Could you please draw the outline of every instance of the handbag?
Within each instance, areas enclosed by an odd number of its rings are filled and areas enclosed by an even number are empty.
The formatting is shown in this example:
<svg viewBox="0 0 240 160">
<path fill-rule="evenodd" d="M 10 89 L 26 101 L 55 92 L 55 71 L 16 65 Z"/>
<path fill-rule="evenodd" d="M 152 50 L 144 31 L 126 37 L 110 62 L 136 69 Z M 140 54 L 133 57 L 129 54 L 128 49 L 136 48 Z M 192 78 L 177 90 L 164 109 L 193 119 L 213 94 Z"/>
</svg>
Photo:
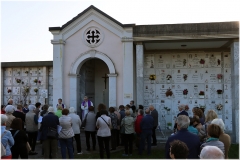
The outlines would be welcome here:
<svg viewBox="0 0 240 160">
<path fill-rule="evenodd" d="M 86 126 L 87 119 L 87 116 L 89 112 L 88 112 L 81 125 L 81 129 L 82 128 Z"/>
<path fill-rule="evenodd" d="M 52 138 L 57 138 L 58 136 L 58 134 L 57 129 L 56 129 L 52 127 L 48 127 L 47 137 Z"/>
<path fill-rule="evenodd" d="M 121 128 L 120 132 L 121 134 L 125 134 L 125 117 L 123 120 L 123 126 L 121 126 Z"/>
</svg>

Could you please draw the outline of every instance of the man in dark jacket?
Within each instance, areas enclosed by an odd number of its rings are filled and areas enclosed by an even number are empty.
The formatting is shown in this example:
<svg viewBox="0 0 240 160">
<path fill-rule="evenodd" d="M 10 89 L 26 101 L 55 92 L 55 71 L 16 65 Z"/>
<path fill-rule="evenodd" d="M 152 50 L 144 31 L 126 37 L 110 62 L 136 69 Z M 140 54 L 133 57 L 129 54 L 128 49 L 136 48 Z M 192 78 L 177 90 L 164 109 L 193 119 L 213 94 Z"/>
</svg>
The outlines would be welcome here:
<svg viewBox="0 0 240 160">
<path fill-rule="evenodd" d="M 177 127 L 179 131 L 175 134 L 169 137 L 166 143 L 165 148 L 165 154 L 166 158 L 170 159 L 169 151 L 170 147 L 170 143 L 174 140 L 179 140 L 185 143 L 186 143 L 187 146 L 189 150 L 189 154 L 187 158 L 190 159 L 199 159 L 198 154 L 199 156 L 200 150 L 200 140 L 198 136 L 194 134 L 189 132 L 187 129 L 190 123 L 189 117 L 185 115 L 179 115 L 177 118 Z"/>
<path fill-rule="evenodd" d="M 179 112 L 177 115 L 177 118 L 179 115 L 183 115 L 190 116 L 187 114 L 189 113 L 185 111 L 185 106 L 187 106 L 182 104 L 178 106 Z M 174 133 L 175 133 L 177 128 L 177 124 L 175 122 L 174 127 Z"/>
<path fill-rule="evenodd" d="M 125 113 L 124 106 L 122 105 L 119 106 L 120 112 L 119 110 L 120 116 L 120 125 L 122 120 L 125 116 Z M 123 137 L 124 134 L 120 133 L 122 135 L 120 136 L 121 138 L 120 146 L 124 146 L 124 142 Z"/>
<path fill-rule="evenodd" d="M 59 125 L 59 118 L 55 115 L 54 114 L 54 109 L 53 107 L 49 107 L 48 109 L 49 113 L 45 116 L 42 119 L 42 121 L 40 131 L 42 132 L 40 140 L 41 139 L 43 142 L 44 154 L 44 158 L 47 159 L 49 158 L 50 151 L 51 151 L 51 155 L 53 159 L 56 159 L 57 157 L 57 151 L 58 143 L 57 141 L 58 135 L 57 133 L 55 137 L 49 137 L 48 135 L 49 129 L 50 127 L 56 129 L 57 131 L 57 125 Z"/>
<path fill-rule="evenodd" d="M 150 113 L 151 111 L 151 116 L 152 116 L 154 121 L 152 131 L 152 137 L 153 141 L 152 146 L 157 146 L 156 133 L 156 129 L 158 125 L 158 113 L 156 109 L 155 110 L 154 106 L 150 105 L 149 107 Z"/>
<path fill-rule="evenodd" d="M 16 109 L 13 113 L 13 116 L 17 117 L 15 118 L 20 118 L 22 121 L 22 129 L 24 130 L 25 119 L 25 115 L 22 111 L 22 106 L 21 105 L 17 105 L 17 111 Z"/>
<path fill-rule="evenodd" d="M 146 115 L 143 117 L 140 123 L 140 128 L 142 132 L 141 133 L 141 137 L 139 151 L 139 155 L 141 155 L 144 147 L 145 146 L 146 138 L 147 140 L 147 151 L 149 156 L 151 153 L 151 142 L 152 130 L 154 122 L 154 120 L 152 116 L 150 114 L 150 110 L 148 109 L 146 109 L 145 112 Z"/>
</svg>

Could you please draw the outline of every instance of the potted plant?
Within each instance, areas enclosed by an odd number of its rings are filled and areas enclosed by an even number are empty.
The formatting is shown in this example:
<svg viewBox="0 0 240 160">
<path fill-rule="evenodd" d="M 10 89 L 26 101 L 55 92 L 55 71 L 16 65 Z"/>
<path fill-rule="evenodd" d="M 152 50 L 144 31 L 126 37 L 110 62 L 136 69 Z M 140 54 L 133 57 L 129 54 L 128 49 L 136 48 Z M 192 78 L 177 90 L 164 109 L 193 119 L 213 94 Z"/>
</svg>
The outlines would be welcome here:
<svg viewBox="0 0 240 160">
<path fill-rule="evenodd" d="M 170 111 L 171 109 L 167 107 L 164 107 L 165 111 L 166 109 L 168 116 L 170 113 Z"/>
<path fill-rule="evenodd" d="M 34 83 L 36 83 L 37 85 L 38 81 L 37 79 L 36 79 L 34 79 Z"/>
<path fill-rule="evenodd" d="M 215 106 L 218 112 L 218 114 L 221 114 L 221 110 L 223 109 L 223 105 L 222 104 L 218 104 Z"/>
<path fill-rule="evenodd" d="M 6 91 L 10 94 L 12 91 L 13 90 L 9 89 Z"/>
<path fill-rule="evenodd" d="M 167 75 L 166 80 L 167 78 L 167 83 L 170 83 L 170 81 L 172 77 L 171 75 Z"/>
<path fill-rule="evenodd" d="M 189 90 L 185 89 L 183 91 L 184 98 L 187 98 L 188 91 Z"/>
<path fill-rule="evenodd" d="M 204 98 L 204 91 L 200 91 L 199 94 L 199 98 L 202 99 Z"/>
<path fill-rule="evenodd" d="M 36 94 L 38 92 L 38 88 L 35 88 L 34 91 Z"/>
<path fill-rule="evenodd" d="M 223 77 L 223 75 L 221 74 L 217 74 L 217 78 L 219 82 L 220 84 Z"/>
<path fill-rule="evenodd" d="M 155 78 L 156 80 L 156 75 L 155 74 L 151 74 L 149 77 L 150 80 L 153 85 Z"/>
<path fill-rule="evenodd" d="M 186 75 L 188 74 L 183 74 L 183 78 L 185 82 L 186 81 L 188 76 Z"/>
<path fill-rule="evenodd" d="M 205 63 L 205 60 L 203 59 L 202 58 L 199 62 L 201 65 L 203 67 Z"/>
<path fill-rule="evenodd" d="M 218 98 L 221 98 L 221 95 L 223 91 L 219 89 L 217 90 Z"/>
<path fill-rule="evenodd" d="M 166 93 L 165 93 L 168 98 L 170 98 L 173 94 L 173 93 L 170 88 L 168 89 L 167 89 Z"/>
<path fill-rule="evenodd" d="M 15 78 L 16 81 L 19 85 L 21 83 L 21 79 Z"/>
<path fill-rule="evenodd" d="M 172 123 L 170 122 L 167 123 L 167 127 L 170 131 L 171 129 Z"/>
</svg>

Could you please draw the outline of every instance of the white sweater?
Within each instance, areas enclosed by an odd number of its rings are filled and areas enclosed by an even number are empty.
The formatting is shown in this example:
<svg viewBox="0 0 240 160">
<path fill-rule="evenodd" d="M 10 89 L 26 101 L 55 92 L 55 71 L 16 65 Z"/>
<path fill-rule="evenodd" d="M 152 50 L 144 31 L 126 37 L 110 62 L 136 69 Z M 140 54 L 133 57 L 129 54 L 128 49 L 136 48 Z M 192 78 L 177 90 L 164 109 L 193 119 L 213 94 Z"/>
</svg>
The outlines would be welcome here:
<svg viewBox="0 0 240 160">
<path fill-rule="evenodd" d="M 98 126 L 97 136 L 103 137 L 107 137 L 111 136 L 111 131 L 109 127 L 106 123 L 107 122 L 111 127 L 111 118 L 105 115 L 100 115 L 102 116 L 98 118 L 96 124 L 97 128 Z"/>
<path fill-rule="evenodd" d="M 72 127 L 75 135 L 76 134 L 80 134 L 80 128 L 82 123 L 79 116 L 78 115 L 74 113 L 70 113 L 68 116 L 72 118 Z"/>
</svg>

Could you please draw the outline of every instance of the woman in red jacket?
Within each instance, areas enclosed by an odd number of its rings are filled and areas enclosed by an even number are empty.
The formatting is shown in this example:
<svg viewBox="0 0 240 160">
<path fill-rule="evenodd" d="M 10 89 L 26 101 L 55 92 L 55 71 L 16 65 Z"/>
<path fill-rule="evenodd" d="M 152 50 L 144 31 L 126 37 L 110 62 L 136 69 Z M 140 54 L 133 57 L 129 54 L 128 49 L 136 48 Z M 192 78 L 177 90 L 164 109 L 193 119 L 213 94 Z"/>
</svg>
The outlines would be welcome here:
<svg viewBox="0 0 240 160">
<path fill-rule="evenodd" d="M 136 139 L 136 147 L 139 148 L 140 138 L 141 131 L 140 127 L 140 123 L 141 123 L 143 117 L 143 113 L 144 113 L 142 109 L 138 109 L 138 115 L 135 122 L 135 131 L 137 136 Z"/>
</svg>

